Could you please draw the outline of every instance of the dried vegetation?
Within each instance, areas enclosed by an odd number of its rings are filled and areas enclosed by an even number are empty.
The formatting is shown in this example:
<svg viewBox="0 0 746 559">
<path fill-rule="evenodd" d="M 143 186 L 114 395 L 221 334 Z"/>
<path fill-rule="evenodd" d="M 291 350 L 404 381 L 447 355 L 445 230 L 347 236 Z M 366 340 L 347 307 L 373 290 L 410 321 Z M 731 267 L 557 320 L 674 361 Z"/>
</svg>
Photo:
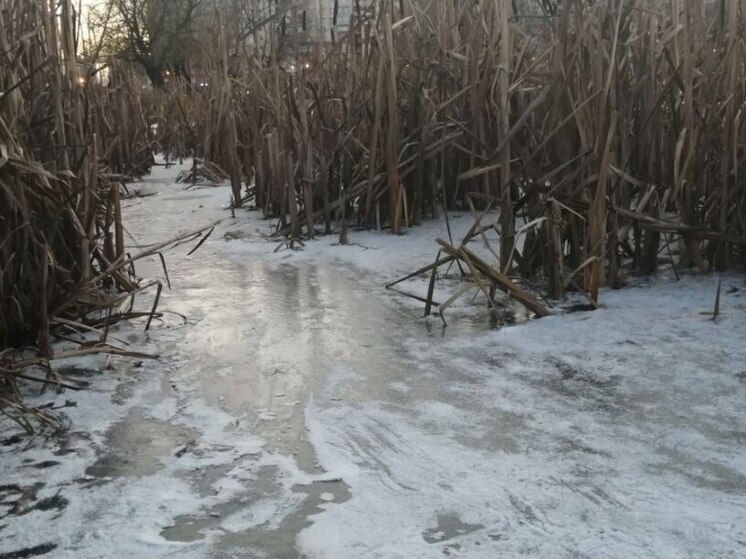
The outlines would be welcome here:
<svg viewBox="0 0 746 559">
<path fill-rule="evenodd" d="M 622 285 L 624 269 L 645 275 L 656 271 L 664 255 L 679 268 L 724 269 L 743 264 L 746 253 L 746 193 L 744 160 L 746 84 L 745 6 L 737 0 L 691 2 L 684 0 L 625 0 L 545 2 L 381 1 L 376 15 L 356 1 L 350 29 L 330 41 L 302 42 L 289 32 L 299 15 L 291 10 L 280 26 L 269 26 L 246 45 L 220 12 L 215 16 L 213 41 L 200 65 L 207 88 L 173 87 L 168 106 L 179 106 L 183 117 L 171 121 L 170 136 L 195 139 L 191 147 L 231 177 L 236 205 L 250 198 L 268 216 L 279 218 L 279 232 L 294 238 L 315 236 L 317 226 L 329 234 L 336 224 L 344 241 L 347 225 L 385 227 L 397 233 L 447 209 L 499 211 L 500 256 L 496 272 L 546 285 L 548 296 L 559 297 L 568 289 L 583 291 L 595 307 L 600 287 Z M 289 45 L 280 56 L 277 44 Z M 179 123 L 190 125 L 177 134 Z"/>
<path fill-rule="evenodd" d="M 127 253 L 121 214 L 121 179 L 148 171 L 152 162 L 153 139 L 132 79 L 112 68 L 106 86 L 95 80 L 94 67 L 81 64 L 76 57 L 76 18 L 71 1 L 0 0 L 0 350 L 0 411 L 31 430 L 33 417 L 45 425 L 57 426 L 57 417 L 45 411 L 30 408 L 23 403 L 17 379 L 74 390 L 78 385 L 61 377 L 51 368 L 49 360 L 98 353 L 147 357 L 109 343 L 108 329 L 114 322 L 144 313 L 132 313 L 133 295 L 153 285 L 140 285 L 134 274 L 134 261 L 159 250 L 164 246 L 151 247 L 134 256 Z M 65 341 L 64 350 L 53 351 L 56 339 Z M 155 314 L 155 307 L 145 315 L 149 323 Z"/>
</svg>

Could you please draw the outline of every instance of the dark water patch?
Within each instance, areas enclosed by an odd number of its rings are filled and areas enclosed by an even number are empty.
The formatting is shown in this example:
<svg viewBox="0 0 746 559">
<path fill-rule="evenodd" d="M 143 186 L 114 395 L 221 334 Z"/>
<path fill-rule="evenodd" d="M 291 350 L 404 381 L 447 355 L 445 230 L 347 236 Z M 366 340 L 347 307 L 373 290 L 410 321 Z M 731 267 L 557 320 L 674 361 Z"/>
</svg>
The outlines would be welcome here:
<svg viewBox="0 0 746 559">
<path fill-rule="evenodd" d="M 573 304 L 562 308 L 562 310 L 568 313 L 590 312 L 596 309 L 593 305 L 585 303 L 581 303 L 579 304 Z"/>
<path fill-rule="evenodd" d="M 53 453 L 57 456 L 65 456 L 67 455 L 76 453 L 76 449 L 72 448 L 62 448 L 58 450 Z"/>
<path fill-rule="evenodd" d="M 220 541 L 215 552 L 215 556 L 221 558 L 235 557 L 234 549 L 249 549 L 256 552 L 259 557 L 276 557 L 291 558 L 300 556 L 296 546 L 296 537 L 303 530 L 311 525 L 313 516 L 322 512 L 328 506 L 344 503 L 352 497 L 347 485 L 340 479 L 293 486 L 292 492 L 306 495 L 303 502 L 292 512 L 284 517 L 278 525 L 254 527 L 245 531 L 228 534 Z"/>
<path fill-rule="evenodd" d="M 51 552 L 57 548 L 57 544 L 50 543 L 47 543 L 11 552 L 0 553 L 0 559 L 22 559 L 32 557 L 37 557 Z"/>
<path fill-rule="evenodd" d="M 427 543 L 432 544 L 447 542 L 456 538 L 468 535 L 484 528 L 482 525 L 472 525 L 465 522 L 456 514 L 442 514 L 438 516 L 438 521 L 436 526 L 423 532 L 422 536 Z M 451 549 L 457 550 L 458 548 L 451 547 Z"/>
<path fill-rule="evenodd" d="M 236 550 L 252 550 L 242 557 L 299 557 L 295 545 L 296 535 L 311 524 L 313 515 L 321 513 L 328 506 L 343 503 L 352 498 L 348 486 L 340 479 L 321 480 L 307 484 L 294 485 L 291 489 L 293 494 L 303 496 L 302 500 L 280 518 L 264 519 L 252 519 L 251 515 L 239 519 L 236 525 L 230 525 L 236 516 L 240 517 L 254 505 L 261 505 L 264 500 L 271 505 L 280 501 L 292 504 L 292 500 L 278 481 L 278 469 L 274 466 L 267 466 L 259 469 L 251 483 L 247 485 L 245 491 L 235 496 L 231 501 L 212 508 L 201 515 L 192 515 L 177 518 L 172 526 L 165 528 L 160 534 L 167 540 L 188 543 L 202 540 L 207 532 L 217 530 L 224 533 L 211 551 L 211 557 L 233 557 Z M 241 522 L 246 522 L 246 529 L 240 528 Z"/>
<path fill-rule="evenodd" d="M 28 512 L 33 509 L 34 505 L 30 505 L 36 502 L 38 492 L 46 485 L 41 482 L 36 482 L 30 485 L 24 486 L 16 484 L 9 484 L 0 486 L 0 506 L 5 506 L 7 515 L 14 516 L 20 516 Z"/>
<path fill-rule="evenodd" d="M 0 445 L 5 447 L 12 446 L 18 444 L 24 440 L 24 436 L 20 434 L 16 434 L 11 436 L 4 439 L 0 440 Z M 746 375 L 746 373 L 743 374 Z"/>
<path fill-rule="evenodd" d="M 30 467 L 32 467 L 36 469 L 47 469 L 55 466 L 60 465 L 60 462 L 52 460 L 47 460 L 45 461 L 39 462 L 31 465 Z"/>
<path fill-rule="evenodd" d="M 50 511 L 52 510 L 61 511 L 65 509 L 70 502 L 66 499 L 58 494 L 54 496 L 41 499 L 32 506 L 27 509 L 24 513 L 25 514 L 34 510 L 43 511 Z"/>
<path fill-rule="evenodd" d="M 86 469 L 86 475 L 97 477 L 119 477 L 152 475 L 162 468 L 161 458 L 172 455 L 178 447 L 183 446 L 184 442 L 193 439 L 193 434 L 186 429 L 159 420 L 143 417 L 143 410 L 132 409 L 126 418 L 112 426 L 107 433 L 106 453 L 100 456 L 97 461 Z"/>
<path fill-rule="evenodd" d="M 56 456 L 65 456 L 76 453 L 80 450 L 80 444 L 82 440 L 87 445 L 93 445 L 90 433 L 79 431 L 71 431 L 69 430 L 56 433 L 54 441 L 57 446 L 57 450 L 52 453 Z"/>
<path fill-rule="evenodd" d="M 23 488 L 17 484 L 6 484 L 4 485 L 0 485 L 0 506 L 11 510 L 15 508 L 16 499 L 12 498 L 20 496 L 23 492 Z"/>
<path fill-rule="evenodd" d="M 68 378 L 87 379 L 101 375 L 102 371 L 94 368 L 71 365 L 55 367 L 55 372 Z"/>
</svg>

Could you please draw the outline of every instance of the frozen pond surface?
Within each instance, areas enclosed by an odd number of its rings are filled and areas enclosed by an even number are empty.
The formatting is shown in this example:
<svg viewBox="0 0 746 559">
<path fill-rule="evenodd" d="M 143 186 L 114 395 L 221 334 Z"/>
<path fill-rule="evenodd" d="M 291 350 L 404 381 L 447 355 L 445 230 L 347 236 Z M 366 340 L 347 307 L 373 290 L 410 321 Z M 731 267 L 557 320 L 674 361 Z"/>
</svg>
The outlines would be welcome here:
<svg viewBox="0 0 746 559">
<path fill-rule="evenodd" d="M 227 219 L 192 257 L 185 246 L 166 256 L 173 290 L 164 292 L 162 308 L 172 312 L 146 336 L 139 325 L 125 326 L 116 334 L 139 349 L 160 352 L 163 361 L 137 363 L 93 358 L 60 365 L 92 383 L 89 392 L 39 395 L 38 401 L 64 407 L 74 427 L 62 437 L 16 438 L 5 426 L 0 448 L 4 477 L 0 490 L 0 557 L 193 557 L 426 558 L 446 557 L 657 558 L 746 557 L 746 280 L 740 275 L 723 277 L 722 317 L 715 323 L 702 313 L 713 309 L 716 277 L 665 280 L 604 294 L 605 308 L 594 313 L 571 313 L 500 330 L 490 330 L 487 313 L 476 303 L 455 308 L 445 331 L 438 319 L 421 319 L 421 308 L 382 289 L 383 283 L 432 260 L 441 224 L 429 224 L 398 240 L 376 233 L 352 233 L 353 247 L 332 247 L 333 239 L 323 237 L 300 251 L 279 250 L 260 236 L 267 224 L 239 212 L 238 220 Z M 160 169 L 140 187 L 157 195 L 129 202 L 126 224 L 137 243 L 153 243 L 227 215 L 228 188 L 189 189 L 170 183 L 178 169 Z M 162 274 L 155 259 L 138 272 L 154 278 Z M 426 279 L 410 281 L 409 290 L 423 289 Z M 467 216 L 454 224 L 463 231 L 470 224 Z"/>
</svg>

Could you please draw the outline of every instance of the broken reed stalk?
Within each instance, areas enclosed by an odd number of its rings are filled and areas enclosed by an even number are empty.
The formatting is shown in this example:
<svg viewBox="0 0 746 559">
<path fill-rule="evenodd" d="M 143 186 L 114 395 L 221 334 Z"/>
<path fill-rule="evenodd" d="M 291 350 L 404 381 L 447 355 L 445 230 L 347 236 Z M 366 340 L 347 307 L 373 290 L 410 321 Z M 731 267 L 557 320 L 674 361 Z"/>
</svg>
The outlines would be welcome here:
<svg viewBox="0 0 746 559">
<path fill-rule="evenodd" d="M 473 276 L 475 271 L 489 280 L 500 289 L 518 301 L 524 306 L 533 312 L 538 318 L 550 316 L 551 312 L 532 295 L 516 284 L 507 276 L 494 268 L 475 254 L 465 246 L 455 247 L 440 239 L 435 240 L 445 253 L 462 261 L 468 265 L 473 271 Z M 476 275 L 474 280 L 478 281 Z"/>
</svg>

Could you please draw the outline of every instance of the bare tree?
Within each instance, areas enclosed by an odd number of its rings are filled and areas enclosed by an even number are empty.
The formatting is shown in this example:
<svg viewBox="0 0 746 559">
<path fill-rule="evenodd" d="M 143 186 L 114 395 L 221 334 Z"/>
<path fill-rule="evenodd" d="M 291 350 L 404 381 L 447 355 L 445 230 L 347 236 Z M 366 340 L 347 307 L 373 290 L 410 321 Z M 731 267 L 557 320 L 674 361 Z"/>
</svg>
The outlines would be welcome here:
<svg viewBox="0 0 746 559">
<path fill-rule="evenodd" d="M 109 0 L 106 6 L 99 10 L 100 14 L 107 14 L 105 43 L 110 55 L 126 58 L 141 65 L 154 87 L 161 87 L 164 83 L 164 72 L 168 69 L 188 77 L 187 61 L 190 52 L 197 48 L 195 43 L 205 0 Z"/>
</svg>

